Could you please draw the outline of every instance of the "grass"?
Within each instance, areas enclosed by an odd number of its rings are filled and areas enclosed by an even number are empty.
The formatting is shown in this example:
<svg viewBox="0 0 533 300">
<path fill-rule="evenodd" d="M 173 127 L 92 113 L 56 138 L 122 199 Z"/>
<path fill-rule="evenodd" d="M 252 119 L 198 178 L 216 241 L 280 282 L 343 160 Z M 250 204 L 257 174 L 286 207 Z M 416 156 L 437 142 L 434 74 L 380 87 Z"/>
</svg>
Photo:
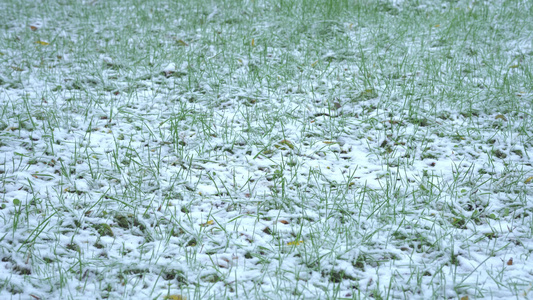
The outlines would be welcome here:
<svg viewBox="0 0 533 300">
<path fill-rule="evenodd" d="M 227 298 L 266 299 L 518 298 L 530 296 L 533 282 L 532 255 L 533 222 L 531 178 L 532 116 L 532 3 L 518 0 L 483 2 L 422 0 L 418 1 L 204 1 L 63 1 L 40 3 L 28 1 L 3 1 L 0 5 L 0 216 L 1 298 L 122 299 L 214 299 Z"/>
</svg>

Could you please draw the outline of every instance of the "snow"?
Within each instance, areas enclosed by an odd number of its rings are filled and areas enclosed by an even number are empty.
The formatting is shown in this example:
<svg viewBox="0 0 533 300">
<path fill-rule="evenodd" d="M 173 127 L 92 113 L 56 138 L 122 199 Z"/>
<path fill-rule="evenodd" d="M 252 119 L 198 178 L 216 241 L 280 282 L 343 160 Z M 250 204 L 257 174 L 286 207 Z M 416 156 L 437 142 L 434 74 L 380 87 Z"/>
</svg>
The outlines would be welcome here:
<svg viewBox="0 0 533 300">
<path fill-rule="evenodd" d="M 115 10 L 97 1 L 90 4 L 100 15 L 83 10 L 53 9 L 40 21 L 29 17 L 36 8 L 25 2 L 28 12 L 19 20 L 1 12 L 7 24 L 0 50 L 0 141 L 1 210 L 0 245 L 0 299 L 161 299 L 168 294 L 183 295 L 191 299 L 223 298 L 272 299 L 373 298 L 510 298 L 530 296 L 533 279 L 532 190 L 526 179 L 531 176 L 531 87 L 512 85 L 506 99 L 498 99 L 499 78 L 487 73 L 469 75 L 455 69 L 470 63 L 480 69 L 487 65 L 520 83 L 526 78 L 524 68 L 531 59 L 531 26 L 521 32 L 498 28 L 515 40 L 502 43 L 505 60 L 483 56 L 423 65 L 449 46 L 427 47 L 441 36 L 446 19 L 432 21 L 432 32 L 405 38 L 396 50 L 390 38 L 403 39 L 396 31 L 381 35 L 368 19 L 342 21 L 320 34 L 321 21 L 309 25 L 277 20 L 267 4 L 244 1 L 271 17 L 242 25 L 239 18 L 262 18 L 254 9 L 201 4 L 193 9 L 197 24 L 180 11 L 171 14 L 167 4 L 151 8 L 149 4 L 123 5 Z M 464 10 L 482 3 L 462 1 L 456 4 L 429 0 L 412 9 L 406 1 L 386 1 L 401 13 L 421 11 L 435 17 L 432 10 Z M 407 61 L 396 82 L 385 80 L 403 58 Z M 144 24 L 126 25 L 124 15 L 143 15 Z M 389 51 L 398 51 L 407 56 L 380 62 Z M 20 7 L 6 1 L 0 8 L 14 13 Z M 487 10 L 500 10 L 501 2 L 483 4 Z M 299 30 L 300 43 L 292 44 L 291 30 Z M 339 41 L 354 48 L 353 55 L 344 53 Z M 454 93 L 472 98 L 471 102 L 456 101 Z M 88 13 L 86 22 L 69 16 Z M 35 40 L 46 41 L 51 45 L 35 45 Z M 360 63 L 363 52 L 370 65 Z M 162 13 L 166 22 L 153 21 Z M 429 50 L 417 58 L 421 46 Z M 468 56 L 454 48 L 457 57 Z"/>
</svg>

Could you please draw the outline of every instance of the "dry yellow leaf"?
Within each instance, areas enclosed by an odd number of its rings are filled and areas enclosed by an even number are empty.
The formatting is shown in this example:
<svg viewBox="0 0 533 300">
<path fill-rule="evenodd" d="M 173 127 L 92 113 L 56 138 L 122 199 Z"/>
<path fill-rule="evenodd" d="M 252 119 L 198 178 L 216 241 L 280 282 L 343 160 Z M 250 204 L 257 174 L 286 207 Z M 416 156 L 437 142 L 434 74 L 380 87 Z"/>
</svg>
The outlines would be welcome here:
<svg viewBox="0 0 533 300">
<path fill-rule="evenodd" d="M 45 46 L 50 44 L 48 42 L 40 41 L 36 41 L 35 43 Z"/>
<path fill-rule="evenodd" d="M 213 220 L 209 220 L 205 223 L 200 224 L 200 226 L 204 227 L 209 226 L 214 224 L 214 221 Z"/>
<path fill-rule="evenodd" d="M 303 243 L 305 241 L 299 240 L 301 241 L 296 241 L 288 242 L 287 245 L 295 245 L 297 246 Z"/>
<path fill-rule="evenodd" d="M 503 114 L 499 114 L 495 116 L 495 119 L 502 119 L 503 121 L 507 121 L 507 119 Z"/>
<path fill-rule="evenodd" d="M 531 176 L 527 178 L 524 182 L 525 184 L 529 184 L 533 179 L 533 176 Z"/>
<path fill-rule="evenodd" d="M 168 295 L 164 297 L 164 299 L 173 300 L 186 300 L 186 297 L 185 296 L 173 294 L 174 295 Z"/>
</svg>

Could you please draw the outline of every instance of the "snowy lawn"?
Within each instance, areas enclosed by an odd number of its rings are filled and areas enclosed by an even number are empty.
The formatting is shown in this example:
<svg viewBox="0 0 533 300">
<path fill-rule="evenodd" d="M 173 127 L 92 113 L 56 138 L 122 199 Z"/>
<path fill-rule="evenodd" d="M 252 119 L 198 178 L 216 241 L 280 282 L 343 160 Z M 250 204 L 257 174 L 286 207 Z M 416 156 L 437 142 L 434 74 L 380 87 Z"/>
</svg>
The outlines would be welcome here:
<svg viewBox="0 0 533 300">
<path fill-rule="evenodd" d="M 0 299 L 416 299 L 449 298 L 456 299 L 533 298 L 533 47 L 533 3 L 529 1 L 352 0 L 145 1 L 3 0 L 0 5 Z"/>
</svg>

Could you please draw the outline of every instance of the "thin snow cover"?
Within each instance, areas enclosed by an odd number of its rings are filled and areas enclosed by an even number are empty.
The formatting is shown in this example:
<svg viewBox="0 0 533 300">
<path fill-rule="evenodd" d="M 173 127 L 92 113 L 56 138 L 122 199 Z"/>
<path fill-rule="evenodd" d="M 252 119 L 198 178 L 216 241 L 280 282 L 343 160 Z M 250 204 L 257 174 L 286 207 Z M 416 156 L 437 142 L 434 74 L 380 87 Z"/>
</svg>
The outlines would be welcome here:
<svg viewBox="0 0 533 300">
<path fill-rule="evenodd" d="M 113 64 L 113 60 L 112 58 L 108 56 L 102 55 L 101 57 L 102 61 L 108 64 Z"/>
<path fill-rule="evenodd" d="M 43 27 L 44 26 L 44 22 L 40 21 L 35 21 L 31 23 L 30 22 L 30 26 L 29 24 L 31 30 L 37 30 Z"/>
<path fill-rule="evenodd" d="M 167 66 L 163 68 L 163 72 L 166 74 L 168 74 L 172 73 L 176 71 L 176 64 L 172 62 L 167 65 Z"/>
<path fill-rule="evenodd" d="M 167 3 L 145 2 L 132 3 L 89 1 L 70 7 L 51 1 L 45 9 L 28 0 L 0 2 L 0 20 L 6 20 L 5 38 L 0 40 L 0 202 L 0 299 L 332 299 L 528 298 L 533 294 L 533 225 L 531 143 L 532 90 L 530 85 L 531 45 L 531 17 L 524 14 L 527 2 L 510 3 L 469 1 L 367 1 L 351 15 L 339 2 L 315 8 L 288 7 L 275 1 L 247 1 L 214 5 L 209 1 Z"/>
</svg>

